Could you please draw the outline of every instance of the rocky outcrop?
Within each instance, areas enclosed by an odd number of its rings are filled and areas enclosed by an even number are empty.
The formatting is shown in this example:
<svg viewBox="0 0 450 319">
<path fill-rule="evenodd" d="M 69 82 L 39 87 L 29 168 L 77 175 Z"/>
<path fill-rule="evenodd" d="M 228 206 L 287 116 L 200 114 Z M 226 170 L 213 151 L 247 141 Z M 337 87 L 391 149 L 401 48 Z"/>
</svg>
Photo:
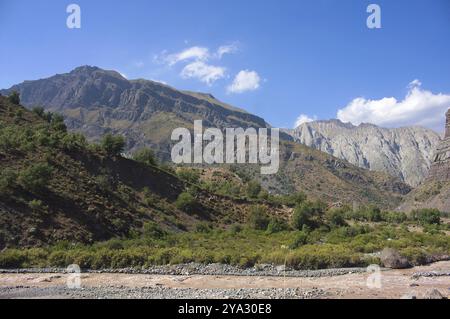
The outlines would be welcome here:
<svg viewBox="0 0 450 319">
<path fill-rule="evenodd" d="M 375 171 L 385 172 L 400 179 L 410 185 L 415 186 L 419 185 L 427 175 L 433 159 L 433 151 L 438 145 L 440 138 L 438 134 L 428 129 L 420 127 L 407 127 L 391 129 L 383 128 L 369 124 L 363 124 L 356 126 L 336 120 L 318 121 L 303 124 L 294 130 L 289 131 L 291 135 L 299 142 L 345 160 L 357 166 Z"/>
<path fill-rule="evenodd" d="M 450 108 L 446 115 L 446 130 L 444 138 L 438 145 L 434 154 L 433 161 L 428 175 L 424 182 L 412 192 L 408 195 L 399 209 L 405 211 L 421 208 L 435 208 L 446 212 L 450 212 Z"/>
</svg>

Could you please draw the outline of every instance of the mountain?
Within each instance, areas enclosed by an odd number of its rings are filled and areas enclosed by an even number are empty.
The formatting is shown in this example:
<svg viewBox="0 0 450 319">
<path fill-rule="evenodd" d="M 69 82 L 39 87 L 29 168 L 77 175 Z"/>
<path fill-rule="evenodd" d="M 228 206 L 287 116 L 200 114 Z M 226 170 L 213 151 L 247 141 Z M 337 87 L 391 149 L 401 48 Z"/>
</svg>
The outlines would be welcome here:
<svg viewBox="0 0 450 319">
<path fill-rule="evenodd" d="M 229 224 L 245 222 L 247 214 L 254 203 L 245 199 L 238 200 L 199 189 L 194 194 L 193 210 L 180 209 L 176 202 L 180 195 L 192 189 L 192 185 L 180 179 L 177 175 L 158 166 L 144 164 L 118 156 L 111 156 L 98 146 L 86 143 L 81 135 L 66 132 L 64 126 L 44 114 L 37 114 L 11 102 L 6 98 L 0 95 L 0 251 L 5 247 L 27 247 L 55 243 L 59 241 L 90 243 L 142 232 L 145 224 L 156 225 L 156 229 L 176 231 L 193 230 L 199 222 L 206 222 L 217 227 L 224 227 Z M 273 214 L 286 217 L 286 209 L 267 204 Z"/>
<path fill-rule="evenodd" d="M 224 128 L 225 127 L 268 127 L 267 123 L 261 118 L 216 100 L 212 95 L 199 93 L 180 91 L 160 83 L 146 80 L 128 80 L 121 76 L 118 72 L 103 70 L 97 67 L 82 66 L 69 73 L 56 75 L 49 78 L 35 81 L 26 81 L 7 90 L 0 91 L 1 94 L 6 95 L 13 91 L 19 91 L 21 98 L 21 103 L 26 107 L 42 106 L 50 111 L 57 112 L 64 115 L 69 129 L 81 132 L 86 135 L 89 140 L 98 140 L 103 134 L 110 132 L 125 136 L 128 142 L 128 150 L 135 150 L 145 145 L 151 146 L 163 157 L 168 158 L 170 153 L 169 145 L 171 132 L 178 127 L 192 127 L 195 119 L 202 119 L 205 126 Z"/>
<path fill-rule="evenodd" d="M 221 129 L 228 127 L 271 127 L 268 123 L 261 118 L 219 101 L 209 94 L 180 91 L 160 83 L 144 80 L 127 80 L 115 71 L 107 71 L 94 67 L 84 66 L 67 73 L 35 81 L 27 81 L 0 92 L 5 95 L 15 91 L 20 93 L 22 103 L 28 107 L 39 105 L 50 111 L 61 113 L 65 116 L 65 122 L 70 130 L 83 133 L 91 141 L 98 141 L 106 131 L 125 136 L 128 141 L 128 151 L 131 152 L 145 146 L 151 147 L 164 160 L 169 159 L 172 142 L 170 140 L 172 129 L 179 127 L 192 128 L 194 119 L 202 119 L 205 127 L 217 127 Z M 258 181 L 272 193 L 288 194 L 297 191 L 302 191 L 312 198 L 322 199 L 330 204 L 336 202 L 366 204 L 372 203 L 384 207 L 397 207 L 403 196 L 411 190 L 397 178 L 376 172 L 370 172 L 327 154 L 293 142 L 292 136 L 282 133 L 280 172 L 276 175 L 260 176 L 258 167 L 238 165 L 238 169 Z"/>
<path fill-rule="evenodd" d="M 437 146 L 429 174 L 423 183 L 418 186 L 415 190 L 408 195 L 400 207 L 400 210 L 406 211 L 421 208 L 434 208 L 446 212 L 450 212 L 450 108 L 446 114 L 446 129 L 444 138 Z"/>
<path fill-rule="evenodd" d="M 356 126 L 336 120 L 316 121 L 302 124 L 294 130 L 287 131 L 299 142 L 347 161 L 362 168 L 384 172 L 397 177 L 408 184 L 414 187 L 420 184 L 428 173 L 432 160 L 433 152 L 440 140 L 439 135 L 428 129 L 420 127 L 408 127 L 389 129 L 380 127 L 370 124 L 363 124 Z"/>
</svg>

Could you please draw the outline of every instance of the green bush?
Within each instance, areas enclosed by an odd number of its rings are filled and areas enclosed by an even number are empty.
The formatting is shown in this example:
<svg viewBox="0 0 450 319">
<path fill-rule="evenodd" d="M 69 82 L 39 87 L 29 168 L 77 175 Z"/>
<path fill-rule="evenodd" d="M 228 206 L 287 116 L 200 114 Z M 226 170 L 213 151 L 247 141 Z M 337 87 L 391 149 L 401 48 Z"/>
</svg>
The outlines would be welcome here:
<svg viewBox="0 0 450 319">
<path fill-rule="evenodd" d="M 118 156 L 124 151 L 125 145 L 125 141 L 124 137 L 120 136 L 115 136 L 111 134 L 107 134 L 102 138 L 101 142 L 101 146 L 104 151 L 110 156 Z"/>
<path fill-rule="evenodd" d="M 246 191 L 247 195 L 249 198 L 254 199 L 258 198 L 259 195 L 262 189 L 261 186 L 258 182 L 254 181 L 250 181 L 247 185 Z"/>
<path fill-rule="evenodd" d="M 29 208 L 33 211 L 38 211 L 43 209 L 44 207 L 43 202 L 40 200 L 34 199 L 28 203 Z"/>
<path fill-rule="evenodd" d="M 195 169 L 187 168 L 180 168 L 177 172 L 178 177 L 183 180 L 192 184 L 198 184 L 200 179 L 200 174 L 199 170 Z"/>
<path fill-rule="evenodd" d="M 144 148 L 139 150 L 133 154 L 133 160 L 148 165 L 155 166 L 157 165 L 157 161 L 154 153 L 153 150 L 152 150 L 148 148 Z"/>
<path fill-rule="evenodd" d="M 194 197 L 188 192 L 182 192 L 178 197 L 175 203 L 175 206 L 179 209 L 186 212 L 191 213 L 194 211 L 197 203 Z"/>
<path fill-rule="evenodd" d="M 17 178 L 17 174 L 12 169 L 6 168 L 0 172 L 0 195 L 4 194 L 5 195 L 9 194 L 14 190 L 12 189 L 16 186 Z"/>
<path fill-rule="evenodd" d="M 325 217 L 327 222 L 329 226 L 334 227 L 341 227 L 346 225 L 345 219 L 344 216 L 345 215 L 343 211 L 340 209 L 331 209 L 326 213 Z"/>
<path fill-rule="evenodd" d="M 20 104 L 20 96 L 18 92 L 17 91 L 13 91 L 8 97 L 8 101 L 13 104 L 18 105 Z"/>
<path fill-rule="evenodd" d="M 251 207 L 250 212 L 248 219 L 248 223 L 251 228 L 257 230 L 266 230 L 269 224 L 270 220 L 268 215 L 267 210 L 264 206 L 258 205 Z"/>
<path fill-rule="evenodd" d="M 288 230 L 288 226 L 286 222 L 284 220 L 277 218 L 271 218 L 269 223 L 267 227 L 267 232 L 270 234 L 276 233 Z"/>
<path fill-rule="evenodd" d="M 441 222 L 441 214 L 439 210 L 433 209 L 422 209 L 420 210 L 415 210 L 411 212 L 411 218 L 416 221 L 420 222 L 420 223 L 425 225 L 428 224 L 434 224 L 439 225 Z"/>
<path fill-rule="evenodd" d="M 51 177 L 53 170 L 51 166 L 47 164 L 40 163 L 29 167 L 26 169 L 21 171 L 19 175 L 19 181 L 23 188 L 31 192 L 40 192 L 45 190 Z"/>
<path fill-rule="evenodd" d="M 317 221 L 314 220 L 314 217 L 318 217 L 322 214 L 324 209 L 321 203 L 306 202 L 299 205 L 295 208 L 294 213 L 292 217 L 291 222 L 293 228 L 298 230 L 302 230 L 304 226 L 310 227 L 311 228 L 315 228 L 317 225 Z"/>
<path fill-rule="evenodd" d="M 163 230 L 155 223 L 153 222 L 146 222 L 143 227 L 143 233 L 144 237 L 152 239 L 161 239 L 163 238 L 168 234 Z"/>
</svg>

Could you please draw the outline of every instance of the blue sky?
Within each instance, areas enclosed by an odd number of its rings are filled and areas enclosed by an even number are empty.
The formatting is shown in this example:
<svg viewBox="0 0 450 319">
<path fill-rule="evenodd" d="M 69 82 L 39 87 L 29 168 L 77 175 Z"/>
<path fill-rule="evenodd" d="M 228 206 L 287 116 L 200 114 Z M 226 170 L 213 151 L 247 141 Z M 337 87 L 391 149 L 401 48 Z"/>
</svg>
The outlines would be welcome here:
<svg viewBox="0 0 450 319">
<path fill-rule="evenodd" d="M 78 66 L 88 64 L 119 71 L 129 78 L 143 78 L 163 81 L 177 88 L 211 93 L 221 100 L 243 108 L 262 117 L 275 126 L 292 127 L 302 113 L 305 119 L 326 119 L 338 117 L 354 123 L 369 122 L 389 127 L 417 124 L 440 130 L 444 109 L 450 106 L 450 0 L 393 1 L 359 1 L 355 0 L 329 1 L 293 1 L 251 0 L 242 1 L 170 0 L 161 1 L 49 0 L 32 1 L 16 0 L 0 0 L 0 88 L 6 88 L 16 83 L 67 72 Z M 66 8 L 71 2 L 81 6 L 81 30 L 66 28 Z M 370 29 L 366 27 L 367 7 L 371 2 L 381 6 L 382 29 Z M 184 60 L 182 52 L 196 52 Z M 219 48 L 228 48 L 222 56 L 218 52 Z"/>
</svg>

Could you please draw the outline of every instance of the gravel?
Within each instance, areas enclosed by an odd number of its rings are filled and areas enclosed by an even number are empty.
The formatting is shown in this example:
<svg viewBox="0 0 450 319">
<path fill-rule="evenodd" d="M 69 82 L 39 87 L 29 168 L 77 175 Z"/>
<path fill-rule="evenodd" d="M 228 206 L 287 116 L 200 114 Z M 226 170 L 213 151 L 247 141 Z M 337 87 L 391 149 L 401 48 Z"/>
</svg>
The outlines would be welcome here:
<svg viewBox="0 0 450 319">
<path fill-rule="evenodd" d="M 450 271 L 433 271 L 429 272 L 417 272 L 412 275 L 413 280 L 414 279 L 418 279 L 421 277 L 437 277 L 450 276 Z"/>
<path fill-rule="evenodd" d="M 137 274 L 160 275 L 221 275 L 244 276 L 295 277 L 329 277 L 357 273 L 363 273 L 367 272 L 367 268 L 343 268 L 315 270 L 295 270 L 284 266 L 266 265 L 258 265 L 254 267 L 245 269 L 234 266 L 221 264 L 208 264 L 208 265 L 193 263 L 185 264 L 165 266 L 154 266 L 146 268 L 102 269 L 104 270 L 82 270 L 83 273 L 104 273 Z M 32 268 L 28 269 L 0 269 L 0 274 L 4 274 L 17 273 L 21 274 L 32 273 L 67 273 L 66 269 L 56 268 Z"/>
<path fill-rule="evenodd" d="M 316 288 L 310 289 L 289 288 L 283 289 L 279 288 L 251 289 L 204 289 L 182 288 L 152 287 L 135 288 L 121 287 L 103 287 L 72 289 L 65 287 L 55 287 L 39 288 L 23 286 L 0 288 L 0 298 L 23 298 L 78 299 L 309 299 L 326 298 L 327 294 L 324 290 Z"/>
</svg>

